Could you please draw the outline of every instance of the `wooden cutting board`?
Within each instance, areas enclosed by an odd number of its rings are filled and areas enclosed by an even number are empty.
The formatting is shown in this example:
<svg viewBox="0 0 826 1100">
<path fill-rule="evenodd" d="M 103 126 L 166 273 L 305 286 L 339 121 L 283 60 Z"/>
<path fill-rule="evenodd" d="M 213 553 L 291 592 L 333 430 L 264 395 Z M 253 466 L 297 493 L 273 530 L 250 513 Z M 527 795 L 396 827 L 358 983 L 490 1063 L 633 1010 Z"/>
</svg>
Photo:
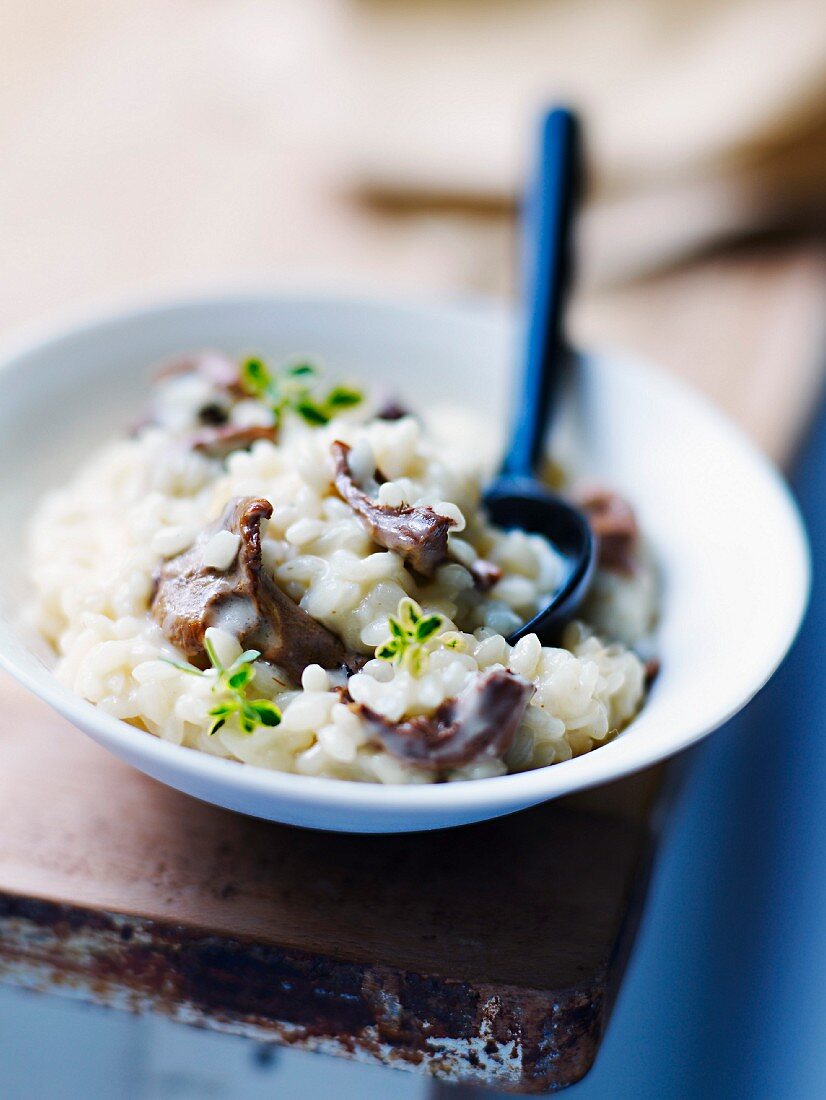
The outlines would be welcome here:
<svg viewBox="0 0 826 1100">
<path fill-rule="evenodd" d="M 526 1092 L 568 1085 L 585 1074 L 596 1053 L 636 930 L 655 841 L 653 805 L 663 805 L 661 776 L 655 771 L 502 820 L 444 833 L 395 837 L 352 837 L 295 830 L 234 815 L 162 787 L 106 753 L 4 677 L 0 681 L 4 719 L 0 731 L 0 976 L 19 985 L 77 995 L 122 1008 L 157 1010 L 182 1020 L 271 1041 L 404 1067 L 444 1078 L 483 1082 Z M 732 353 L 728 377 L 703 372 L 703 360 L 686 353 L 676 367 L 704 383 L 777 457 L 788 458 L 807 418 L 821 374 L 814 335 L 822 268 L 809 255 L 786 254 L 702 266 L 636 292 L 638 304 L 650 303 L 652 331 L 690 341 L 692 327 L 706 323 L 722 341 L 727 324 Z M 704 321 L 703 302 L 718 309 L 716 326 Z M 593 324 L 598 303 L 581 312 L 581 326 Z M 744 346 L 762 351 L 754 360 L 742 354 Z"/>
</svg>

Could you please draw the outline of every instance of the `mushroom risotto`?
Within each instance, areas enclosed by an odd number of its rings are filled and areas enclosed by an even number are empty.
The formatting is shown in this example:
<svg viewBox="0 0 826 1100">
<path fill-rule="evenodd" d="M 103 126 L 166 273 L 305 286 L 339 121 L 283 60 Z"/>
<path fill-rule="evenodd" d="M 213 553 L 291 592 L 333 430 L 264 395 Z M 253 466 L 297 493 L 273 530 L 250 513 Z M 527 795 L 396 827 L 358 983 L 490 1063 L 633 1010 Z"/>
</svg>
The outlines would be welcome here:
<svg viewBox="0 0 826 1100">
<path fill-rule="evenodd" d="M 562 565 L 550 544 L 539 536 L 492 527 L 479 506 L 485 457 L 429 432 L 399 405 L 377 406 L 354 388 L 324 385 L 315 366 L 298 362 L 275 371 L 258 359 L 239 361 L 206 351 L 159 368 L 149 414 L 131 435 L 92 454 L 71 482 L 42 502 L 32 527 L 30 554 L 37 628 L 58 653 L 57 674 L 73 690 L 113 715 L 171 742 L 271 769 L 361 781 L 401 783 L 483 778 L 548 765 L 591 750 L 617 734 L 641 707 L 652 668 L 638 654 L 655 616 L 655 576 L 629 506 L 611 491 L 573 486 L 571 490 L 591 520 L 600 547 L 597 575 L 579 621 L 569 624 L 558 647 L 543 646 L 533 633 L 510 645 L 506 639 L 548 602 L 561 580 Z"/>
</svg>

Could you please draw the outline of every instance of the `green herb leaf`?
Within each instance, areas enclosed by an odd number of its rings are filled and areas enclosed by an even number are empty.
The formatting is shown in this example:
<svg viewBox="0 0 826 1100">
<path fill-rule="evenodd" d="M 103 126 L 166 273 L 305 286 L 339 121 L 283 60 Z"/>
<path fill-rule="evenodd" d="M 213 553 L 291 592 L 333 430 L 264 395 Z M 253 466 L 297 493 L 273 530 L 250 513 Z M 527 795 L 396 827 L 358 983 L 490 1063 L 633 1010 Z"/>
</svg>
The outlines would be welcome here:
<svg viewBox="0 0 826 1100">
<path fill-rule="evenodd" d="M 216 720 L 208 731 L 211 737 L 232 718 L 236 718 L 243 732 L 252 733 L 260 725 L 275 726 L 281 721 L 281 712 L 275 704 L 266 699 L 246 700 L 246 687 L 255 677 L 254 661 L 261 657 L 258 650 L 246 650 L 232 662 L 229 668 L 222 668 L 214 646 L 209 638 L 205 638 L 204 644 L 213 667 L 220 674 L 211 687 L 214 692 L 220 692 L 223 698 L 209 709 L 208 715 Z"/>
<path fill-rule="evenodd" d="M 243 732 L 249 734 L 253 732 L 260 723 L 256 712 L 247 706 L 245 706 L 239 710 L 239 723 Z"/>
<path fill-rule="evenodd" d="M 274 727 L 280 724 L 281 720 L 281 711 L 275 704 L 268 700 L 264 699 L 252 700 L 249 705 L 257 715 L 260 723 L 266 726 Z"/>
<path fill-rule="evenodd" d="M 388 621 L 388 627 L 392 636 L 399 639 L 402 639 L 406 637 L 406 632 L 405 628 L 400 621 L 392 616 L 389 616 Z"/>
<path fill-rule="evenodd" d="M 379 646 L 375 651 L 375 655 L 377 659 L 388 661 L 393 661 L 400 651 L 399 641 L 394 639 L 386 642 Z"/>
<path fill-rule="evenodd" d="M 400 621 L 406 630 L 413 628 L 418 622 L 422 614 L 422 609 L 415 601 L 408 597 L 401 599 L 398 608 L 398 613 Z"/>
<path fill-rule="evenodd" d="M 298 362 L 283 368 L 280 374 L 274 373 L 259 358 L 249 358 L 241 364 L 241 383 L 246 392 L 266 404 L 272 413 L 276 426 L 287 409 L 293 411 L 312 426 L 323 426 L 339 411 L 359 404 L 362 400 L 362 394 L 354 388 L 340 385 L 332 388 L 325 396 L 317 392 L 318 368 L 309 362 Z"/>
<path fill-rule="evenodd" d="M 190 664 L 165 657 L 160 657 L 159 660 L 173 667 L 182 672 L 199 676 L 205 675 L 203 671 L 195 667 Z"/>
<path fill-rule="evenodd" d="M 204 647 L 211 664 L 219 673 L 224 671 L 223 666 L 218 656 L 212 641 L 209 637 L 205 635 L 204 640 Z"/>
<path fill-rule="evenodd" d="M 328 424 L 330 417 L 319 406 L 309 399 L 303 399 L 296 402 L 294 406 L 296 412 L 308 423 L 315 426 L 322 426 Z"/>
<path fill-rule="evenodd" d="M 354 389 L 342 386 L 338 386 L 333 388 L 326 397 L 326 406 L 331 409 L 340 409 L 353 407 L 361 403 L 362 399 L 362 394 L 358 391 Z"/>
<path fill-rule="evenodd" d="M 420 619 L 416 625 L 415 630 L 416 641 L 421 642 L 425 641 L 440 630 L 443 621 L 441 616 L 436 614 Z"/>
<path fill-rule="evenodd" d="M 190 665 L 167 658 L 159 658 L 182 671 L 201 676 L 212 676 L 216 670 L 218 674 L 212 685 L 212 692 L 219 692 L 224 697 L 209 709 L 208 715 L 215 719 L 208 732 L 211 737 L 233 717 L 237 715 L 239 724 L 244 732 L 251 733 L 259 726 L 277 726 L 281 720 L 281 712 L 275 704 L 266 699 L 246 700 L 245 688 L 255 677 L 254 663 L 261 655 L 259 650 L 246 650 L 237 657 L 227 669 L 222 666 L 210 637 L 205 637 L 204 646 L 213 668 L 204 672 Z"/>
<path fill-rule="evenodd" d="M 251 664 L 258 660 L 261 656 L 261 651 L 251 649 L 243 652 L 233 663 L 228 671 L 234 671 L 239 666 L 243 664 Z"/>
<path fill-rule="evenodd" d="M 374 651 L 377 659 L 393 662 L 403 666 L 414 676 L 420 675 L 426 667 L 429 655 L 427 642 L 434 637 L 443 629 L 445 621 L 442 615 L 432 613 L 426 616 L 419 605 L 409 597 L 404 597 L 399 603 L 396 616 L 388 616 L 388 628 L 391 636 Z"/>
<path fill-rule="evenodd" d="M 226 676 L 226 684 L 229 689 L 233 691 L 239 691 L 245 687 L 254 676 L 254 670 L 248 665 L 242 665 L 236 672 Z"/>
<path fill-rule="evenodd" d="M 408 649 L 406 656 L 407 666 L 412 675 L 418 677 L 423 672 L 427 662 L 427 652 L 421 645 L 414 645 Z"/>
<path fill-rule="evenodd" d="M 249 358 L 242 363 L 241 370 L 241 381 L 245 388 L 254 396 L 263 396 L 273 381 L 272 376 L 266 366 L 259 358 Z"/>
</svg>

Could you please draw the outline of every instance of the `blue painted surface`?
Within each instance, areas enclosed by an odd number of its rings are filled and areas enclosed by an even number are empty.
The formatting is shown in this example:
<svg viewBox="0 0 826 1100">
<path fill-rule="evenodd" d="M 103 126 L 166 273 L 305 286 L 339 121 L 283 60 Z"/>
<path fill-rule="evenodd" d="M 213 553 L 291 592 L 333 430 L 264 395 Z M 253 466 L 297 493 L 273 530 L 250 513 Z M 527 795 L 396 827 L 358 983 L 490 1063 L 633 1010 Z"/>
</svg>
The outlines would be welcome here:
<svg viewBox="0 0 826 1100">
<path fill-rule="evenodd" d="M 809 612 L 796 646 L 774 680 L 743 714 L 696 749 L 682 793 L 664 838 L 640 939 L 602 1051 L 593 1072 L 569 1093 L 573 1100 L 604 1100 L 608 1098 L 804 1100 L 826 1097 L 826 645 L 826 579 L 821 565 L 826 559 L 826 417 L 822 417 L 798 467 L 795 485 L 810 531 L 815 581 Z"/>
</svg>

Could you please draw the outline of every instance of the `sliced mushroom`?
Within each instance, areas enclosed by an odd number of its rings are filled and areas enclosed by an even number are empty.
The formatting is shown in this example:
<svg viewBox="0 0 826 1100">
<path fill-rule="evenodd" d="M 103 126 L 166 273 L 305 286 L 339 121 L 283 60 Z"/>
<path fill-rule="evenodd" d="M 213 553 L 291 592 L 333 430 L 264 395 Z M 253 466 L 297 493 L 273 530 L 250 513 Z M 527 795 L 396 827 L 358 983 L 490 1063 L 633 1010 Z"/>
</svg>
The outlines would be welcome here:
<svg viewBox="0 0 826 1100">
<path fill-rule="evenodd" d="M 598 487 L 593 487 L 581 491 L 575 495 L 575 502 L 586 514 L 598 543 L 598 563 L 605 569 L 624 574 L 632 574 L 635 566 L 634 553 L 640 532 L 632 508 L 622 497 L 610 490 Z"/>
<path fill-rule="evenodd" d="M 646 689 L 650 688 L 658 676 L 661 670 L 661 662 L 659 658 L 654 657 L 647 660 L 644 665 L 644 682 Z"/>
<path fill-rule="evenodd" d="M 241 380 L 240 368 L 237 361 L 224 353 L 212 349 L 198 352 L 179 356 L 161 363 L 155 370 L 155 378 L 160 381 L 172 377 L 187 374 L 198 374 L 208 382 L 216 390 L 239 398 L 245 395 Z"/>
<path fill-rule="evenodd" d="M 350 446 L 337 440 L 331 447 L 334 463 L 334 483 L 340 495 L 351 507 L 372 539 L 385 549 L 398 553 L 409 566 L 424 577 L 431 577 L 438 565 L 448 558 L 448 533 L 455 521 L 439 514 L 429 507 L 389 507 L 378 504 L 356 485 L 349 464 Z"/>
<path fill-rule="evenodd" d="M 403 418 L 411 414 L 409 410 L 399 401 L 396 398 L 390 397 L 380 404 L 375 415 L 377 419 L 388 421 L 395 421 Z"/>
<path fill-rule="evenodd" d="M 208 665 L 203 638 L 208 627 L 220 627 L 235 636 L 243 647 L 260 650 L 263 658 L 281 668 L 295 684 L 308 664 L 316 663 L 326 668 L 357 667 L 359 661 L 346 653 L 341 641 L 282 592 L 262 567 L 261 522 L 272 515 L 272 505 L 266 500 L 248 497 L 231 500 L 219 520 L 205 528 L 190 549 L 162 564 L 151 609 L 166 638 L 201 668 Z M 204 564 L 204 551 L 214 535 L 224 530 L 240 536 L 239 548 L 228 569 L 220 570 Z"/>
<path fill-rule="evenodd" d="M 476 559 L 469 568 L 476 589 L 481 592 L 488 592 L 502 579 L 503 573 L 502 569 L 493 563 L 483 559 Z"/>
<path fill-rule="evenodd" d="M 259 440 L 275 441 L 276 429 L 274 425 L 266 426 L 255 425 L 251 426 L 242 426 L 227 424 L 203 429 L 193 434 L 189 441 L 192 450 L 211 458 L 223 459 L 235 451 L 248 449 Z"/>
<path fill-rule="evenodd" d="M 447 700 L 430 716 L 417 716 L 403 722 L 393 722 L 364 705 L 354 705 L 353 709 L 370 727 L 374 742 L 398 759 L 430 770 L 439 771 L 464 765 L 479 759 L 501 757 L 509 748 L 524 712 L 535 690 L 532 684 L 508 671 L 493 670 L 479 675 L 458 697 Z"/>
<path fill-rule="evenodd" d="M 161 388 L 154 396 L 146 415 L 132 429 L 137 432 L 150 425 L 165 425 L 177 430 L 199 427 L 208 428 L 229 427 L 232 408 L 238 401 L 247 396 L 242 385 L 239 363 L 218 351 L 201 351 L 167 360 L 155 368 L 154 378 Z M 192 409 L 183 423 L 180 411 L 175 412 L 170 420 L 163 384 L 177 379 L 195 377 L 200 383 L 195 390 L 201 403 Z"/>
</svg>

